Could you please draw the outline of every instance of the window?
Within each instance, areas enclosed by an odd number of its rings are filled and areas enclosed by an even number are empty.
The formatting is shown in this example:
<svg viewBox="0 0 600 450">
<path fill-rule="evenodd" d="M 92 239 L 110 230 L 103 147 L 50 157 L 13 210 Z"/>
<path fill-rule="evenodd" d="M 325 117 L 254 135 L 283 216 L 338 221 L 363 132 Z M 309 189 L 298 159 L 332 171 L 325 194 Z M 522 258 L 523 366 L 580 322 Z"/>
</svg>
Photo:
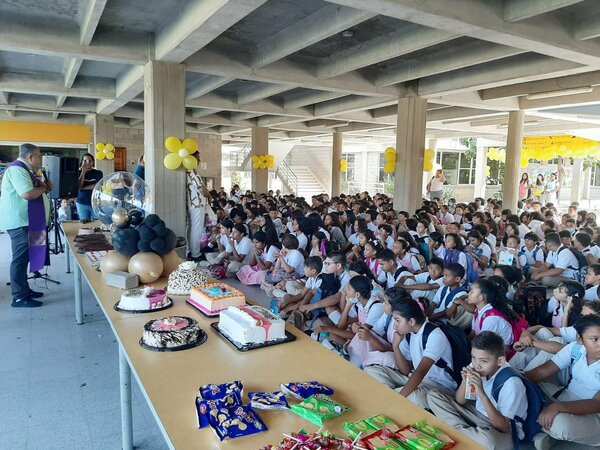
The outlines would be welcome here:
<svg viewBox="0 0 600 450">
<path fill-rule="evenodd" d="M 485 184 L 492 185 L 501 185 L 503 182 L 504 174 L 504 170 L 505 164 L 500 161 L 492 160 L 487 160 L 487 164 L 490 168 L 490 175 L 487 179 L 487 183 Z"/>
<path fill-rule="evenodd" d="M 384 168 L 386 164 L 385 153 L 380 153 L 379 156 L 379 163 L 378 178 L 378 182 L 383 183 L 389 176 L 389 174 L 385 173 Z"/>
<path fill-rule="evenodd" d="M 465 153 L 460 153 L 459 179 L 458 184 L 474 184 L 475 180 L 475 158 L 469 159 L 466 157 Z"/>
<path fill-rule="evenodd" d="M 343 160 L 344 158 L 347 162 L 347 170 L 343 177 L 346 181 L 354 181 L 355 179 L 355 159 L 356 155 L 352 153 L 348 154 L 349 153 L 341 155 Z"/>
<path fill-rule="evenodd" d="M 600 169 L 597 165 L 593 165 L 591 169 L 591 186 L 600 186 Z"/>
<path fill-rule="evenodd" d="M 475 158 L 469 159 L 466 157 L 465 153 L 453 151 L 454 152 L 438 152 L 436 155 L 436 163 L 442 167 L 448 184 L 452 185 L 463 184 L 474 184 L 475 178 Z"/>
</svg>

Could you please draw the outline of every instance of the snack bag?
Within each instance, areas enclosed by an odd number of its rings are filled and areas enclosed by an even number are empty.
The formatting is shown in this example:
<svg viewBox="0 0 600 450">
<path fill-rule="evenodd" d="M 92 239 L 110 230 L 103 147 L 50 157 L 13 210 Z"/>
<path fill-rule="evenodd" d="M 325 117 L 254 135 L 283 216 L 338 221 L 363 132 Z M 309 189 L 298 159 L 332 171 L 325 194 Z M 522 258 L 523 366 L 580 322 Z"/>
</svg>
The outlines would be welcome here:
<svg viewBox="0 0 600 450">
<path fill-rule="evenodd" d="M 386 429 L 392 432 L 396 432 L 401 429 L 398 425 L 385 416 L 380 414 L 366 419 L 365 420 L 367 423 L 377 430 Z"/>
<path fill-rule="evenodd" d="M 238 401 L 234 404 L 242 404 L 243 390 L 243 385 L 242 381 L 235 381 L 231 383 L 219 384 L 210 384 L 200 387 L 199 392 L 202 399 L 207 400 L 215 400 L 224 398 L 230 396 Z"/>
<path fill-rule="evenodd" d="M 285 396 L 281 391 L 275 392 L 254 392 L 247 394 L 251 402 L 250 406 L 254 408 L 260 409 L 271 410 L 285 410 L 289 409 L 289 405 Z"/>
<path fill-rule="evenodd" d="M 449 449 L 453 447 L 458 443 L 456 441 L 442 431 L 435 428 L 428 424 L 426 420 L 423 420 L 411 426 L 421 431 L 432 437 L 437 439 L 445 444 L 443 450 Z"/>
<path fill-rule="evenodd" d="M 199 393 L 196 398 L 196 409 L 199 428 L 203 428 L 214 423 L 216 419 L 218 410 L 222 408 L 226 408 L 236 406 L 235 399 L 231 396 L 227 396 L 226 398 L 214 400 L 203 400 Z"/>
<path fill-rule="evenodd" d="M 343 425 L 344 429 L 350 436 L 354 438 L 359 435 L 366 436 L 372 434 L 379 429 L 370 424 L 365 420 L 360 420 L 355 422 L 345 422 Z"/>
<path fill-rule="evenodd" d="M 401 450 L 405 450 L 400 440 L 395 437 L 394 434 L 384 429 L 385 430 L 380 430 L 362 439 L 367 446 L 370 450 L 393 450 L 397 449 Z"/>
<path fill-rule="evenodd" d="M 406 447 L 413 450 L 441 450 L 446 445 L 437 439 L 430 436 L 417 429 L 410 426 L 407 426 L 394 434 L 403 444 Z"/>
<path fill-rule="evenodd" d="M 334 394 L 334 390 L 316 381 L 311 381 L 309 382 L 298 382 L 285 384 L 281 384 L 281 389 L 285 395 L 290 395 L 296 398 L 301 399 L 306 399 L 316 394 L 332 395 Z"/>
<path fill-rule="evenodd" d="M 349 408 L 336 402 L 332 399 L 322 394 L 317 394 L 310 397 L 297 405 L 292 405 L 291 408 L 292 412 L 308 420 L 312 423 L 318 426 L 323 426 L 326 421 L 336 417 L 348 411 Z"/>
<path fill-rule="evenodd" d="M 251 408 L 247 406 L 238 406 L 231 408 L 221 408 L 217 410 L 215 423 L 211 425 L 221 441 L 225 439 L 231 439 L 250 435 L 268 430 L 268 429 L 258 414 Z"/>
</svg>

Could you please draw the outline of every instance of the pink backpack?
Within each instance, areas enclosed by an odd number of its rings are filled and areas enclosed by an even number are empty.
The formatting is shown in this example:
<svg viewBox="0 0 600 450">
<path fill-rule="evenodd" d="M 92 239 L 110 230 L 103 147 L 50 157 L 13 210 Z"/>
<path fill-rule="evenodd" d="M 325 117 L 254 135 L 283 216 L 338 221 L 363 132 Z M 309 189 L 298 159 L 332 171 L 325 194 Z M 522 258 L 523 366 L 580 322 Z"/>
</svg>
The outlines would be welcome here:
<svg viewBox="0 0 600 450">
<path fill-rule="evenodd" d="M 506 314 L 494 308 L 486 311 L 479 317 L 479 329 L 481 329 L 484 321 L 486 317 L 493 316 L 501 317 L 505 320 L 511 325 L 513 336 L 513 343 L 517 342 L 520 338 L 522 334 L 529 326 L 528 322 L 523 314 L 519 314 L 519 318 L 516 322 L 509 319 Z M 514 356 L 515 352 L 511 345 L 506 352 L 506 357 L 508 361 Z"/>
</svg>

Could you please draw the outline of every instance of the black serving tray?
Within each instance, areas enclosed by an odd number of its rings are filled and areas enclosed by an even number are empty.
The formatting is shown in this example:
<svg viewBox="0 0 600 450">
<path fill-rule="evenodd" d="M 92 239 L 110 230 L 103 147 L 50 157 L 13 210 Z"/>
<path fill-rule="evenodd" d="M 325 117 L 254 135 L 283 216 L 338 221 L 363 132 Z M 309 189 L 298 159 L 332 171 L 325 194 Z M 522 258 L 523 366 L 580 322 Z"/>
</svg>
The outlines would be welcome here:
<svg viewBox="0 0 600 450">
<path fill-rule="evenodd" d="M 231 344 L 234 348 L 240 352 L 245 352 L 262 348 L 270 347 L 295 341 L 297 339 L 295 335 L 286 330 L 285 332 L 286 338 L 276 341 L 267 342 L 263 344 L 254 344 L 242 345 L 233 340 L 219 329 L 219 322 L 214 322 L 209 325 L 215 332 L 225 340 Z"/>
<path fill-rule="evenodd" d="M 122 309 L 118 306 L 120 302 L 120 301 L 115 304 L 114 307 L 115 310 L 122 313 L 134 314 L 147 313 L 157 312 L 165 310 L 172 307 L 174 305 L 174 301 L 171 297 L 167 297 L 167 298 L 171 303 L 163 307 L 149 310 L 128 310 Z"/>
</svg>

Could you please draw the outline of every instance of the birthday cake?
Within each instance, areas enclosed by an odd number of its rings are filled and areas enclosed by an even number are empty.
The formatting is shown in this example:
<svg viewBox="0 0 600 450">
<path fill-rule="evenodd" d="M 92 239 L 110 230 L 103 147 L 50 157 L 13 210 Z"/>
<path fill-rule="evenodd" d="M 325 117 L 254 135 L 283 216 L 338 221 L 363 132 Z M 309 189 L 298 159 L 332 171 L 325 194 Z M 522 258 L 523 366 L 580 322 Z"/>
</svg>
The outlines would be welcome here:
<svg viewBox="0 0 600 450">
<path fill-rule="evenodd" d="M 197 285 L 192 288 L 191 296 L 188 302 L 208 314 L 215 314 L 232 306 L 238 306 L 245 305 L 245 297 L 243 293 L 223 283 L 208 283 L 210 284 Z"/>
<path fill-rule="evenodd" d="M 148 286 L 141 289 L 131 289 L 124 292 L 121 296 L 118 306 L 119 309 L 130 311 L 147 311 L 168 306 L 173 302 L 168 298 L 165 290 L 154 289 L 153 287 Z"/>
<path fill-rule="evenodd" d="M 178 268 L 169 275 L 168 281 L 167 292 L 174 295 L 188 295 L 192 292 L 192 287 L 207 284 L 207 276 L 203 270 L 198 268 L 197 263 L 190 261 L 186 261 L 179 264 Z"/>
<path fill-rule="evenodd" d="M 285 329 L 285 321 L 275 315 L 271 311 L 259 306 L 243 306 L 237 307 L 233 306 L 228 308 L 220 313 L 219 330 L 233 340 L 241 345 L 256 344 L 263 344 L 269 342 L 281 340 L 286 338 Z"/>
<path fill-rule="evenodd" d="M 175 349 L 179 347 L 195 344 L 200 339 L 202 332 L 196 320 L 188 317 L 172 316 L 150 321 L 145 324 L 141 342 L 147 346 L 159 349 Z"/>
</svg>

